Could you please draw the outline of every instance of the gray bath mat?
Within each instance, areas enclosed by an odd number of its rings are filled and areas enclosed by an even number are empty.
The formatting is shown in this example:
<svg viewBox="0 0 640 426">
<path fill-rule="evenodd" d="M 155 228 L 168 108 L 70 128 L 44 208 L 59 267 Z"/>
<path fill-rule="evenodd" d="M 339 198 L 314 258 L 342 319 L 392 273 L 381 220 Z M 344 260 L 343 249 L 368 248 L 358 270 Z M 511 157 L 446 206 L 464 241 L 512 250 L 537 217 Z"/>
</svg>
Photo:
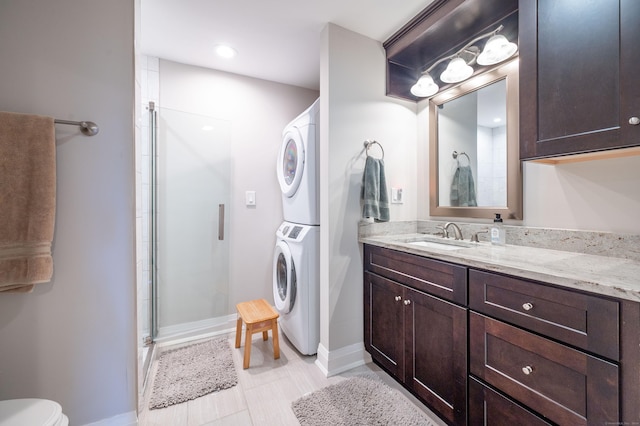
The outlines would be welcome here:
<svg viewBox="0 0 640 426">
<path fill-rule="evenodd" d="M 191 400 L 210 393 L 235 386 L 238 380 L 232 357 L 232 353 L 227 338 L 220 338 L 171 350 L 161 353 L 149 405 L 150 409 L 161 408 Z"/>
<path fill-rule="evenodd" d="M 298 420 L 302 426 L 314 426 L 339 425 L 343 426 L 366 425 L 406 425 L 435 426 L 435 423 L 397 391 L 384 384 L 376 375 L 372 374 L 353 377 L 333 385 L 324 388 L 298 399 L 292 403 L 292 408 Z"/>
</svg>

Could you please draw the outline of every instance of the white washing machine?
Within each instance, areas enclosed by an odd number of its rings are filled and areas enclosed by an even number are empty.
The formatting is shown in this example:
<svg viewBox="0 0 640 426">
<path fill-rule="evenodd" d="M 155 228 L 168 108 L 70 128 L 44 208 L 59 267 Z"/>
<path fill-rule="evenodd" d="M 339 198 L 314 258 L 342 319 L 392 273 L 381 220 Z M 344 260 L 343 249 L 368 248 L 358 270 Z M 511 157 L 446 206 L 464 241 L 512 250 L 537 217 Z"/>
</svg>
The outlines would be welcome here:
<svg viewBox="0 0 640 426">
<path fill-rule="evenodd" d="M 320 333 L 319 304 L 319 226 L 314 226 L 285 222 L 278 229 L 274 257 L 273 280 L 273 291 L 275 306 L 280 314 L 279 323 L 283 333 L 302 354 L 309 355 L 317 353 Z"/>
<path fill-rule="evenodd" d="M 319 98 L 306 110 L 285 127 L 283 134 L 283 140 L 277 163 L 277 174 L 282 193 L 284 221 L 310 225 L 319 225 L 319 192 L 317 175 L 318 171 L 319 147 Z"/>
</svg>

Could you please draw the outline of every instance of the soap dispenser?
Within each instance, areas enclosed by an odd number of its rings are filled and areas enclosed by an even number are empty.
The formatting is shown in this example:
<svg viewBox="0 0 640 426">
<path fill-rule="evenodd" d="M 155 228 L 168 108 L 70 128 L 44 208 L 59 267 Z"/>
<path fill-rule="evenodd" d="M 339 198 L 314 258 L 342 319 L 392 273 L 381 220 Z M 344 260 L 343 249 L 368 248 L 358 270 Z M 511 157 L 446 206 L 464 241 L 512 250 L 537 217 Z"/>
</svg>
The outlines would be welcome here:
<svg viewBox="0 0 640 426">
<path fill-rule="evenodd" d="M 496 212 L 493 226 L 490 231 L 491 243 L 495 245 L 505 245 L 506 240 L 505 235 L 505 230 L 503 226 L 503 221 L 500 214 Z"/>
</svg>

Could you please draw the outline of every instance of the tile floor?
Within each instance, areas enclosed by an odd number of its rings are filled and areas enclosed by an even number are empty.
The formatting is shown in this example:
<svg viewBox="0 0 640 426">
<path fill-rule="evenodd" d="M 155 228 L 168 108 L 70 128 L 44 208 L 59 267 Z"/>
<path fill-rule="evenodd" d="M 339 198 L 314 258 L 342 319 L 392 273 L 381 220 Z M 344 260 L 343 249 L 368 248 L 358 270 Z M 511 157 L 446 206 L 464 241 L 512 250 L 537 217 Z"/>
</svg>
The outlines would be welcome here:
<svg viewBox="0 0 640 426">
<path fill-rule="evenodd" d="M 374 371 L 390 386 L 398 390 L 423 411 L 438 425 L 445 425 L 439 419 L 378 367 L 371 363 L 328 378 L 314 364 L 316 356 L 302 356 L 281 333 L 280 336 L 281 357 L 277 360 L 273 360 L 273 350 L 271 333 L 268 341 L 264 342 L 260 333 L 256 333 L 252 342 L 250 369 L 242 370 L 244 343 L 240 349 L 234 349 L 234 335 L 227 335 L 233 353 L 235 366 L 238 373 L 238 385 L 228 389 L 210 394 L 191 401 L 161 409 L 148 410 L 148 403 L 157 366 L 157 360 L 151 365 L 150 380 L 146 388 L 138 425 L 145 426 L 294 426 L 300 425 L 291 409 L 291 403 L 301 397 L 316 390 L 366 371 Z"/>
</svg>

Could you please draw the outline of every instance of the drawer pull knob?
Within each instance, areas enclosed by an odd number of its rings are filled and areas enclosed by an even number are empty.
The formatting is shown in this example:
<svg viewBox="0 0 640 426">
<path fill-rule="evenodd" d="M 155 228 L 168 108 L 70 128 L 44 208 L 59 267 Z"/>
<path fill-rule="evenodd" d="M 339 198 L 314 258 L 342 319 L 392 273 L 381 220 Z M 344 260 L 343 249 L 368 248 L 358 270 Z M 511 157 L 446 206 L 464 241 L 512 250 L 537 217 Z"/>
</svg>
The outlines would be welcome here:
<svg viewBox="0 0 640 426">
<path fill-rule="evenodd" d="M 530 375 L 533 371 L 532 367 L 530 366 L 526 366 L 522 368 L 522 372 L 526 375 Z"/>
<path fill-rule="evenodd" d="M 640 123 L 640 118 L 634 116 L 629 119 L 629 124 L 634 125 L 639 125 Z"/>
<path fill-rule="evenodd" d="M 406 305 L 410 305 L 411 303 L 411 301 L 407 299 L 405 301 L 404 299 L 404 304 Z"/>
<path fill-rule="evenodd" d="M 399 301 L 403 298 L 401 296 L 395 296 L 395 301 Z"/>
<path fill-rule="evenodd" d="M 532 303 L 528 302 L 522 305 L 522 308 L 526 311 L 528 311 L 532 309 L 534 305 Z"/>
</svg>

